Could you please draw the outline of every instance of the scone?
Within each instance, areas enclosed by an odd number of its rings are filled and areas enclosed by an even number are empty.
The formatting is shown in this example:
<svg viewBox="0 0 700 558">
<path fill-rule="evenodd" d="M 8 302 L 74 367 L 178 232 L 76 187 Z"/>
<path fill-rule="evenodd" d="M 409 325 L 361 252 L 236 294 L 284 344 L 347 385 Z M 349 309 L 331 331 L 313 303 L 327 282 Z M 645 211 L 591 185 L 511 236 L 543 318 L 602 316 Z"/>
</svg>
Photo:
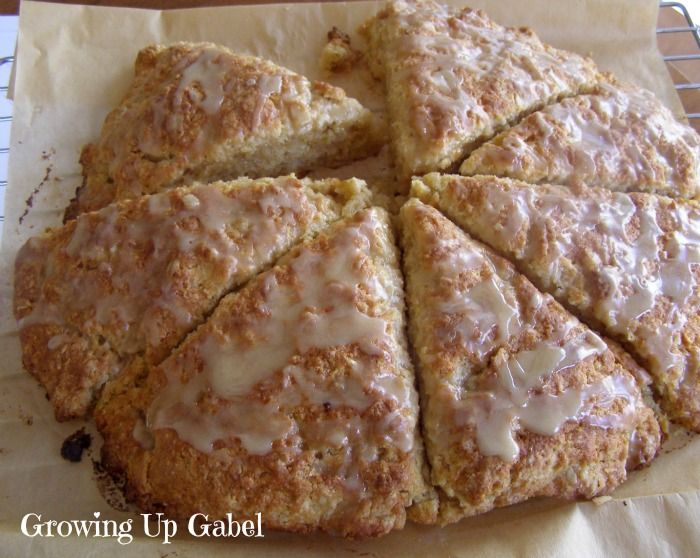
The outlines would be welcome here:
<svg viewBox="0 0 700 558">
<path fill-rule="evenodd" d="M 601 331 L 623 344 L 650 373 L 662 407 L 670 418 L 697 432 L 700 427 L 700 203 L 640 193 L 617 193 L 602 189 L 583 189 L 576 192 L 564 186 L 535 186 L 512 180 L 489 177 L 440 176 L 432 174 L 414 182 L 413 194 L 439 208 L 470 233 L 516 263 L 532 281 Z"/>
<path fill-rule="evenodd" d="M 700 135 L 691 127 L 676 120 L 673 115 L 651 92 L 629 84 L 621 84 L 611 80 L 599 86 L 595 93 L 566 99 L 530 115 L 516 125 L 476 149 L 460 167 L 460 173 L 467 175 L 481 174 L 510 177 L 532 183 L 579 184 L 619 191 L 638 191 L 662 194 L 673 197 L 700 198 Z"/>
<path fill-rule="evenodd" d="M 185 519 L 194 513 L 206 513 L 212 521 L 230 512 L 240 520 L 261 512 L 264 527 L 300 532 L 322 531 L 354 537 L 379 535 L 404 525 L 407 507 L 430 492 L 421 475 L 422 449 L 417 433 L 418 405 L 404 331 L 403 290 L 396 249 L 386 213 L 376 208 L 359 212 L 285 255 L 276 266 L 223 299 L 209 319 L 192 334 L 158 368 L 138 364 L 106 387 L 96 409 L 96 423 L 104 438 L 103 463 L 112 471 L 125 476 L 129 496 L 144 510 L 165 512 L 169 517 Z"/>
<path fill-rule="evenodd" d="M 84 180 L 66 214 L 67 220 L 82 212 L 98 209 L 116 200 L 128 199 L 197 181 L 205 182 L 249 176 L 254 178 L 306 171 L 319 166 L 335 166 L 373 154 L 385 143 L 382 127 L 369 111 L 338 88 L 322 82 L 315 82 L 263 59 L 237 54 L 223 47 L 208 43 L 178 43 L 170 46 L 150 46 L 140 51 L 136 60 L 134 80 L 120 105 L 107 116 L 98 140 L 84 148 L 81 157 Z"/>
<path fill-rule="evenodd" d="M 362 31 L 369 43 L 367 58 L 374 75 L 384 81 L 391 126 L 392 143 L 399 176 L 404 181 L 413 175 L 440 170 L 455 170 L 472 149 L 524 115 L 558 99 L 592 89 L 598 78 L 596 67 L 590 59 L 544 45 L 530 29 L 506 28 L 494 22 L 482 11 L 467 8 L 459 10 L 431 1 L 419 2 L 396 0 L 365 24 Z"/>
<path fill-rule="evenodd" d="M 125 366 L 130 356 L 142 353 L 149 363 L 157 363 L 206 316 L 225 293 L 247 281 L 302 239 L 311 236 L 330 223 L 365 206 L 370 194 L 363 182 L 355 180 L 301 181 L 292 176 L 273 179 L 248 180 L 184 187 L 134 200 L 127 200 L 79 217 L 65 226 L 29 240 L 19 252 L 15 264 L 14 312 L 18 321 L 25 368 L 37 378 L 47 390 L 59 421 L 85 415 L 101 385 Z"/>
<path fill-rule="evenodd" d="M 441 490 L 440 522 L 445 523 L 538 496 L 553 496 L 561 498 L 592 497 L 610 492 L 626 479 L 628 469 L 647 463 L 657 454 L 662 434 L 652 409 L 645 405 L 635 379 L 637 371 L 608 348 L 607 343 L 573 317 L 549 295 L 543 295 L 509 263 L 475 241 L 435 209 L 414 198 L 401 209 L 402 238 L 409 310 L 409 332 L 416 352 L 421 401 L 423 431 L 433 484 Z"/>
</svg>

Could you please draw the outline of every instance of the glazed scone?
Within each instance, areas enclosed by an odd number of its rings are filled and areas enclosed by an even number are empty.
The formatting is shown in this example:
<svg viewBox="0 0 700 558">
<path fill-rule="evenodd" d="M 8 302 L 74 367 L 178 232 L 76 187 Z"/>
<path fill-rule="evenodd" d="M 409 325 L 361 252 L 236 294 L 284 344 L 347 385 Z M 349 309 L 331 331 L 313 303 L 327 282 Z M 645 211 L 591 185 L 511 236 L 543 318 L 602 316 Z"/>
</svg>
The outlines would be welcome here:
<svg viewBox="0 0 700 558">
<path fill-rule="evenodd" d="M 134 200 L 127 200 L 81 216 L 62 227 L 29 240 L 19 252 L 15 264 L 14 312 L 19 326 L 24 366 L 46 388 L 59 421 L 84 415 L 89 409 L 97 391 L 106 380 L 119 372 L 131 356 L 142 352 L 149 363 L 157 363 L 208 314 L 223 295 L 273 263 L 275 259 L 302 239 L 312 236 L 331 222 L 364 207 L 371 194 L 361 181 L 332 179 L 314 182 L 289 176 L 275 179 L 241 180 L 180 188 Z"/>
<path fill-rule="evenodd" d="M 650 373 L 662 407 L 670 418 L 695 431 L 700 431 L 700 208 L 697 202 L 641 193 L 624 194 L 601 189 L 574 190 L 561 186 L 534 186 L 513 180 L 490 177 L 441 176 L 434 174 L 414 182 L 413 193 L 439 208 L 468 232 L 513 261 L 537 285 L 605 334 L 619 341 Z"/>
<path fill-rule="evenodd" d="M 164 511 L 169 517 L 185 519 L 194 513 L 206 513 L 212 521 L 230 512 L 240 520 L 261 512 L 264 527 L 299 532 L 323 531 L 352 537 L 377 536 L 404 525 L 407 507 L 430 492 L 421 475 L 422 449 L 417 431 L 418 404 L 405 336 L 402 278 L 387 212 L 373 207 L 337 223 L 310 242 L 295 248 L 271 269 L 223 299 L 209 319 L 193 333 L 157 368 L 138 365 L 106 387 L 95 411 L 97 425 L 104 438 L 103 464 L 126 479 L 129 495 L 143 510 Z"/>
<path fill-rule="evenodd" d="M 629 84 L 621 84 L 611 80 L 599 86 L 595 93 L 566 99 L 530 115 L 516 125 L 476 149 L 460 167 L 460 173 L 466 175 L 480 174 L 510 177 L 532 183 L 579 184 L 619 191 L 639 191 L 686 198 L 700 198 L 700 136 L 693 128 L 676 120 L 671 112 L 651 92 Z"/>
<path fill-rule="evenodd" d="M 136 60 L 134 80 L 120 105 L 107 116 L 98 140 L 84 148 L 81 157 L 84 181 L 66 214 L 67 220 L 79 213 L 98 209 L 116 200 L 131 198 L 198 181 L 203 182 L 247 176 L 254 178 L 306 171 L 316 167 L 340 165 L 376 153 L 384 142 L 382 127 L 372 114 L 338 88 L 322 82 L 315 82 L 263 59 L 236 54 L 224 47 L 208 43 L 178 43 L 171 46 L 150 46 L 140 51 Z"/>
<path fill-rule="evenodd" d="M 441 490 L 440 522 L 445 523 L 534 497 L 589 498 L 608 493 L 626 479 L 627 470 L 650 462 L 658 451 L 662 434 L 653 411 L 644 404 L 632 370 L 615 355 L 602 339 L 571 316 L 550 296 L 542 294 L 510 264 L 467 235 L 437 210 L 413 198 L 400 211 L 409 312 L 409 333 L 416 352 L 420 390 L 423 433 L 434 484 Z"/>
<path fill-rule="evenodd" d="M 506 28 L 494 22 L 482 11 L 467 8 L 459 10 L 431 1 L 419 2 L 396 0 L 364 25 L 362 31 L 369 43 L 367 57 L 373 74 L 384 81 L 391 126 L 392 143 L 399 176 L 404 181 L 413 175 L 440 170 L 455 170 L 472 149 L 524 115 L 561 98 L 592 89 L 599 77 L 595 65 L 590 59 L 544 45 L 530 29 Z"/>
</svg>

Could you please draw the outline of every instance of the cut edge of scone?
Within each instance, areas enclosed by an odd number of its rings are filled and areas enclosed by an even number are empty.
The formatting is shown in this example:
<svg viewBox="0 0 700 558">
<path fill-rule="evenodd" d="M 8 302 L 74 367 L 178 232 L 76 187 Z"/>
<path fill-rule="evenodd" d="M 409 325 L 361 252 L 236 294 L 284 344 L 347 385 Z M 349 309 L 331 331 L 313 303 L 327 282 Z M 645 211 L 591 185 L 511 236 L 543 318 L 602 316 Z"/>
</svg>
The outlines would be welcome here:
<svg viewBox="0 0 700 558">
<path fill-rule="evenodd" d="M 58 421 L 86 416 L 91 409 L 104 382 L 122 371 L 137 353 L 150 362 L 160 362 L 191 330 L 204 320 L 222 297 L 265 269 L 297 243 L 312 237 L 333 221 L 346 217 L 367 206 L 372 195 L 362 180 L 327 179 L 315 181 L 288 176 L 271 179 L 242 179 L 180 188 L 111 205 L 99 211 L 80 215 L 77 219 L 26 242 L 15 261 L 14 312 L 20 332 L 24 367 L 45 387 Z M 157 245 L 165 250 L 160 258 L 151 250 Z M 130 292 L 140 285 L 148 291 Z M 258 229 L 264 238 L 252 238 Z"/>
<path fill-rule="evenodd" d="M 366 57 L 373 75 L 384 82 L 390 126 L 391 146 L 394 153 L 399 181 L 408 185 L 412 176 L 434 171 L 455 172 L 471 151 L 506 128 L 514 125 L 529 114 L 564 98 L 592 91 L 602 77 L 592 59 L 554 48 L 540 41 L 532 30 L 527 28 L 511 28 L 500 26 L 479 9 L 465 8 L 458 10 L 438 2 L 395 0 L 387 2 L 384 8 L 360 27 L 360 32 L 368 42 Z M 410 106 L 409 92 L 420 88 L 416 83 L 406 83 L 407 69 L 399 65 L 408 55 L 397 53 L 410 36 L 429 38 L 431 34 L 409 33 L 420 28 L 433 29 L 428 22 L 441 22 L 454 31 L 470 17 L 479 22 L 488 32 L 511 33 L 530 46 L 550 57 L 568 56 L 578 68 L 560 76 L 552 78 L 552 91 L 520 106 L 502 112 L 486 111 L 476 99 L 462 100 L 467 93 L 451 89 L 452 97 L 436 97 L 434 108 L 427 105 Z M 450 106 L 460 107 L 460 103 L 467 103 L 463 109 L 466 115 L 480 113 L 486 115 L 488 121 L 481 124 L 477 132 L 467 129 L 460 132 L 447 125 L 436 140 L 426 137 L 428 124 L 421 126 L 411 123 L 415 112 L 425 113 L 423 120 L 435 128 L 440 111 L 448 111 Z M 451 47 L 443 32 L 434 46 L 424 46 L 424 58 L 429 58 L 433 47 L 436 56 L 442 57 L 437 70 L 443 71 Z M 485 105 L 505 102 L 490 92 L 486 97 Z M 440 88 L 450 83 L 449 78 L 439 78 Z M 533 61 L 526 69 L 541 76 L 544 72 L 532 69 Z M 513 79 L 513 84 L 520 83 L 521 76 Z M 503 97 L 512 96 L 512 91 L 506 91 Z M 452 76 L 453 81 L 459 81 L 459 77 Z M 426 95 L 424 99 L 431 100 L 431 95 Z"/>
<path fill-rule="evenodd" d="M 674 422 L 694 431 L 700 430 L 700 373 L 697 341 L 700 330 L 697 267 L 700 262 L 700 203 L 694 200 L 670 198 L 653 194 L 613 192 L 602 188 L 570 187 L 546 184 L 533 185 L 513 179 L 490 176 L 464 176 L 432 173 L 412 182 L 412 195 L 441 210 L 467 232 L 513 262 L 539 289 L 552 295 L 571 312 L 597 330 L 616 340 L 649 374 L 651 390 L 661 412 L 660 423 Z M 614 285 L 637 280 L 632 292 L 639 293 L 629 304 L 617 302 L 627 296 Z M 576 237 L 576 247 L 558 248 L 560 228 L 566 225 L 568 244 Z M 547 205 L 545 212 L 555 211 L 556 217 L 531 215 L 532 207 Z M 622 310 L 628 307 L 631 313 L 639 308 L 637 317 L 627 316 Z M 623 272 L 623 265 L 637 267 L 635 272 Z M 676 297 L 687 299 L 679 307 Z"/>
<path fill-rule="evenodd" d="M 65 212 L 64 221 L 70 220 L 80 213 L 98 209 L 112 202 L 196 182 L 234 179 L 246 176 L 255 178 L 305 172 L 318 167 L 335 167 L 375 154 L 386 141 L 385 122 L 339 88 L 324 82 L 314 81 L 264 59 L 236 53 L 225 47 L 208 43 L 180 43 L 169 45 L 152 45 L 141 50 L 136 59 L 134 80 L 122 101 L 106 118 L 98 140 L 83 147 L 80 159 L 83 169 L 83 182 Z"/>
<path fill-rule="evenodd" d="M 158 368 L 139 363 L 107 385 L 96 408 L 95 419 L 105 441 L 102 450 L 103 463 L 113 473 L 126 478 L 127 494 L 144 510 L 158 510 L 177 520 L 198 512 L 217 519 L 229 511 L 242 520 L 261 512 L 264 527 L 306 533 L 320 530 L 353 538 L 381 535 L 404 525 L 408 506 L 425 507 L 432 489 L 423 479 L 422 448 L 417 427 L 418 405 L 405 334 L 402 279 L 388 213 L 372 207 L 334 224 L 312 240 L 293 248 L 276 265 L 221 301 L 209 319 L 196 330 Z"/>
<path fill-rule="evenodd" d="M 700 199 L 700 135 L 687 124 L 678 121 L 653 93 L 629 83 L 622 83 L 608 73 L 600 85 L 590 93 L 567 98 L 533 113 L 478 147 L 461 165 L 459 171 L 463 175 L 492 175 L 520 180 L 530 183 L 545 183 L 575 186 L 581 184 L 591 187 L 602 187 L 615 191 L 652 193 L 683 198 Z"/>
<path fill-rule="evenodd" d="M 610 492 L 626 479 L 627 471 L 649 463 L 656 455 L 664 435 L 652 410 L 645 404 L 637 383 L 638 367 L 621 349 L 607 344 L 577 320 L 548 295 L 542 295 L 512 265 L 472 239 L 436 210 L 414 198 L 401 209 L 402 237 L 409 312 L 409 334 L 416 353 L 424 435 L 433 481 L 440 495 L 440 524 L 447 524 L 472 515 L 539 496 L 590 498 Z M 580 396 L 574 420 L 565 413 L 554 420 L 561 401 L 572 394 Z M 518 422 L 505 426 L 501 419 L 511 416 L 531 422 L 518 429 Z M 535 381 L 530 373 L 535 367 L 553 371 Z M 556 350 L 566 355 L 551 368 L 548 362 Z M 558 431 L 536 434 L 527 430 L 535 428 L 551 429 L 558 421 Z M 527 417 L 528 402 L 541 412 Z M 483 437 L 478 437 L 479 425 L 486 430 Z M 493 404 L 481 397 L 489 393 Z M 513 366 L 521 362 L 523 373 Z"/>
</svg>

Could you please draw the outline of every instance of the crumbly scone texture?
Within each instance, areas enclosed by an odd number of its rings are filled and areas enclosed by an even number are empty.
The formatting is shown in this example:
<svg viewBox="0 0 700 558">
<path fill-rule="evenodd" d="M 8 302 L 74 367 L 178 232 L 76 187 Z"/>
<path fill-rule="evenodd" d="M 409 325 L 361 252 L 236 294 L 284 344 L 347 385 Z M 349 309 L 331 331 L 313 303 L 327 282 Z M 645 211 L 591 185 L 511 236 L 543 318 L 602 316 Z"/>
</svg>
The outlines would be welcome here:
<svg viewBox="0 0 700 558">
<path fill-rule="evenodd" d="M 336 166 L 373 154 L 385 143 L 383 125 L 357 101 L 346 96 L 343 90 L 323 82 L 313 81 L 263 59 L 237 54 L 224 47 L 208 43 L 177 43 L 169 46 L 153 45 L 142 49 L 136 58 L 134 79 L 121 104 L 107 116 L 98 140 L 84 147 L 81 157 L 84 180 L 66 214 L 66 221 L 83 212 L 99 209 L 114 201 L 131 198 L 198 181 L 228 180 L 244 176 L 261 177 L 303 172 L 319 166 Z"/>
<path fill-rule="evenodd" d="M 472 149 L 524 115 L 559 99 L 592 89 L 600 77 L 591 59 L 543 44 L 531 29 L 523 28 L 506 28 L 494 22 L 481 10 L 466 8 L 459 10 L 434 2 L 396 0 L 363 25 L 362 31 L 369 43 L 367 58 L 374 76 L 384 81 L 391 125 L 390 131 L 399 178 L 406 181 L 413 175 L 436 171 L 455 170 Z"/>
<path fill-rule="evenodd" d="M 700 136 L 692 127 L 678 121 L 669 110 L 649 91 L 630 84 L 621 84 L 608 75 L 608 81 L 600 85 L 594 93 L 566 99 L 532 114 L 472 152 L 460 167 L 460 173 L 466 175 L 493 175 L 513 178 L 532 183 L 546 183 L 570 185 L 580 184 L 628 192 L 639 191 L 684 198 L 700 198 Z"/>
<path fill-rule="evenodd" d="M 222 296 L 266 268 L 295 244 L 312 236 L 333 221 L 349 215 L 368 204 L 370 193 L 362 181 L 332 179 L 313 181 L 290 176 L 273 179 L 247 179 L 184 187 L 111 205 L 99 211 L 83 214 L 64 226 L 29 240 L 19 252 L 15 264 L 14 314 L 18 321 L 25 368 L 45 386 L 59 421 L 85 415 L 104 381 L 120 372 L 134 354 L 142 354 L 148 363 L 158 363 L 211 311 Z"/>
<path fill-rule="evenodd" d="M 598 330 L 618 341 L 650 372 L 661 406 L 671 419 L 700 432 L 700 206 L 697 202 L 641 193 L 623 193 L 593 188 L 572 189 L 562 186 L 543 185 L 537 186 L 505 178 L 446 176 L 431 174 L 413 182 L 413 194 L 440 209 L 473 236 L 486 243 L 513 262 L 541 289 L 548 292 Z"/>
<path fill-rule="evenodd" d="M 388 214 L 374 207 L 337 223 L 310 242 L 293 249 L 270 270 L 223 299 L 209 319 L 193 333 L 157 368 L 138 361 L 104 389 L 95 411 L 97 425 L 104 438 L 103 462 L 111 471 L 125 476 L 129 496 L 144 510 L 166 512 L 169 517 L 183 519 L 198 511 L 216 519 L 231 511 L 237 519 L 248 518 L 261 511 L 265 527 L 305 533 L 319 530 L 351 537 L 377 536 L 404 525 L 407 507 L 416 502 L 422 509 L 424 520 L 434 494 L 422 478 L 422 449 L 417 430 L 418 403 L 404 329 L 402 280 Z"/>
<path fill-rule="evenodd" d="M 416 351 L 424 437 L 434 485 L 441 490 L 440 523 L 445 523 L 538 496 L 566 498 L 591 497 L 610 492 L 626 479 L 627 469 L 648 463 L 657 454 L 662 434 L 653 411 L 644 404 L 632 370 L 603 341 L 574 318 L 549 295 L 543 295 L 509 263 L 467 235 L 435 209 L 415 199 L 405 204 L 400 213 L 407 289 L 410 339 Z M 557 399 L 564 399 L 583 392 L 576 417 L 564 417 L 557 432 L 537 433 L 527 421 L 542 429 L 559 411 Z M 547 374 L 549 356 L 565 354 L 565 360 Z M 513 453 L 509 459 L 498 453 L 510 448 L 500 437 L 512 435 Z M 536 406 L 542 415 L 528 415 Z M 539 382 L 533 382 L 533 375 L 543 374 Z M 519 372 L 513 362 L 523 365 Z"/>
</svg>

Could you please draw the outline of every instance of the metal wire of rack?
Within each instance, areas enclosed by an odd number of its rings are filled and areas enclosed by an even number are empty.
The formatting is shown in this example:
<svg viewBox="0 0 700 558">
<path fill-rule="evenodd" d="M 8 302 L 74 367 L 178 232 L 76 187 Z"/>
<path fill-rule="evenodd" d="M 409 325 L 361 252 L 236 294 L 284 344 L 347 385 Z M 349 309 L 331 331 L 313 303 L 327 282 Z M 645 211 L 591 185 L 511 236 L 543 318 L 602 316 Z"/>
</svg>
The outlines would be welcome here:
<svg viewBox="0 0 700 558">
<path fill-rule="evenodd" d="M 657 29 L 657 34 L 666 34 L 691 33 L 700 51 L 700 26 L 694 23 L 687 8 L 682 2 L 672 1 L 662 1 L 660 4 L 660 9 L 675 9 L 681 13 L 687 22 L 687 26 L 662 27 Z M 700 53 L 686 53 L 682 54 L 676 54 L 666 55 L 663 57 L 666 63 L 693 60 L 700 60 Z M 700 89 L 700 83 L 695 82 L 689 83 L 682 83 L 674 85 L 677 91 L 696 90 Z M 686 112 L 688 120 L 700 119 L 700 112 Z"/>
<path fill-rule="evenodd" d="M 8 83 L 0 86 L 0 95 L 3 99 L 2 108 L 0 115 L 0 126 L 6 127 L 0 145 L 0 158 L 2 158 L 2 165 L 0 165 L 0 239 L 2 234 L 2 229 L 4 222 L 4 200 L 7 187 L 7 174 L 9 151 L 9 127 L 12 119 L 11 104 L 7 98 L 9 79 L 9 70 L 7 76 Z M 14 56 L 2 56 L 0 59 L 0 69 L 9 69 L 14 61 Z"/>
<path fill-rule="evenodd" d="M 700 26 L 694 23 L 686 6 L 682 2 L 662 0 L 660 4 L 660 9 L 674 9 L 681 13 L 687 22 L 687 26 L 662 27 L 657 29 L 657 34 L 664 34 L 691 33 L 700 51 Z M 2 235 L 2 228 L 4 221 L 4 199 L 7 188 L 7 165 L 3 165 L 0 169 L 0 239 Z M 700 52 L 698 53 L 689 53 L 665 55 L 664 60 L 669 63 L 693 60 L 700 60 Z M 675 86 L 677 91 L 700 90 L 700 82 L 679 83 Z M 6 140 L 0 147 L 0 158 L 9 156 L 9 132 Z M 0 56 L 0 69 L 10 65 L 14 62 L 14 56 Z M 12 119 L 11 108 L 10 104 L 10 113 L 0 114 L 0 125 L 9 125 Z M 0 99 L 6 99 L 9 87 L 9 71 L 6 85 L 0 85 Z M 687 112 L 687 119 L 692 120 L 700 120 L 700 112 Z"/>
</svg>

